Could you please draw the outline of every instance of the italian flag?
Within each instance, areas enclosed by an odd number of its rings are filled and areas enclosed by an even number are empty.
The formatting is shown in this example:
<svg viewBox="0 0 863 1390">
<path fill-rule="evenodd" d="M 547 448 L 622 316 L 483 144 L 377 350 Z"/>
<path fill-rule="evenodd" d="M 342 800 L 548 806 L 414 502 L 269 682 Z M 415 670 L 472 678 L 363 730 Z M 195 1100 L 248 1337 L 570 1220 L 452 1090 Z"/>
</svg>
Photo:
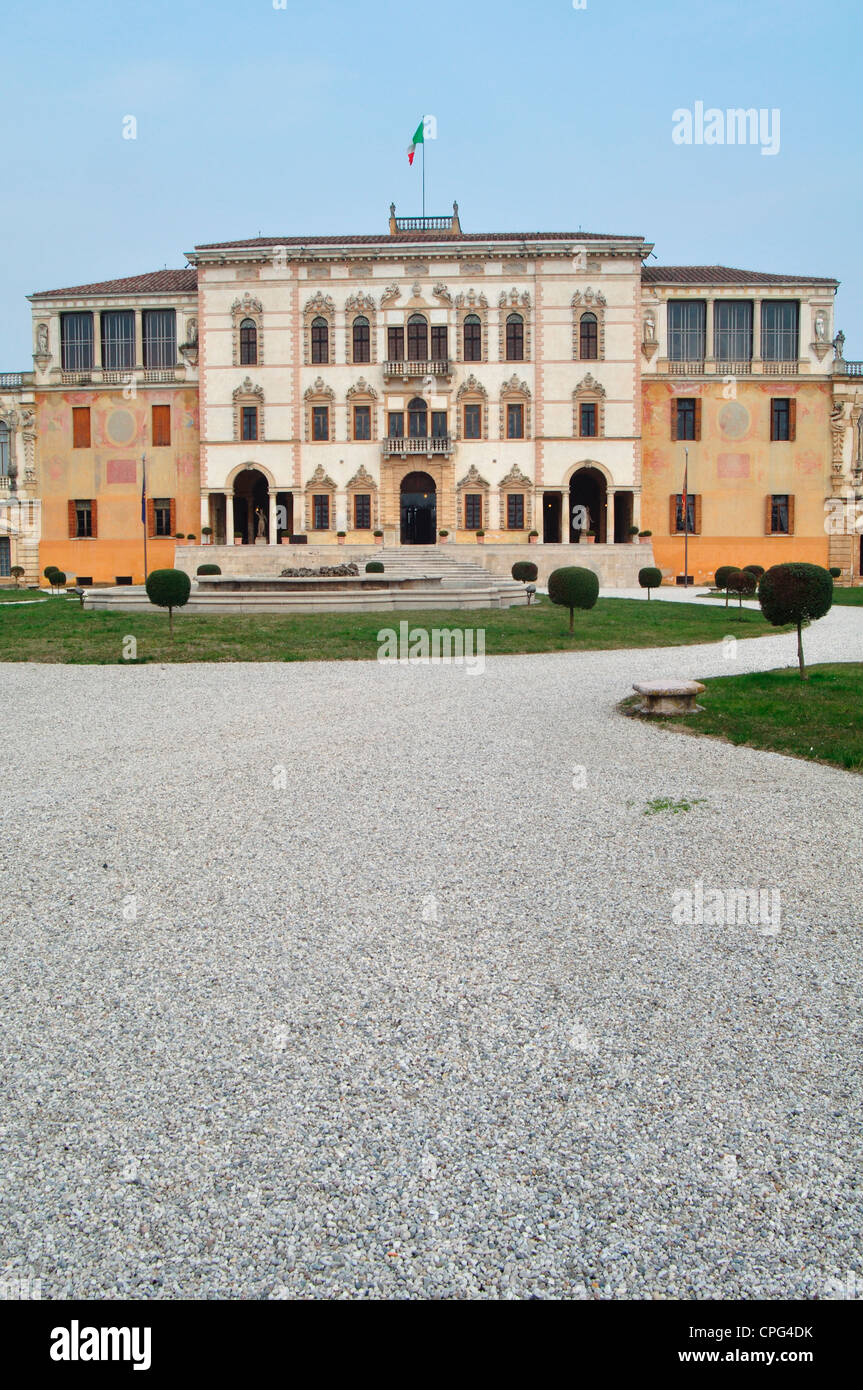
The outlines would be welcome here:
<svg viewBox="0 0 863 1390">
<path fill-rule="evenodd" d="M 407 150 L 409 165 L 413 164 L 416 147 L 419 144 L 424 144 L 424 120 L 421 120 L 412 137 L 412 141 Z"/>
</svg>

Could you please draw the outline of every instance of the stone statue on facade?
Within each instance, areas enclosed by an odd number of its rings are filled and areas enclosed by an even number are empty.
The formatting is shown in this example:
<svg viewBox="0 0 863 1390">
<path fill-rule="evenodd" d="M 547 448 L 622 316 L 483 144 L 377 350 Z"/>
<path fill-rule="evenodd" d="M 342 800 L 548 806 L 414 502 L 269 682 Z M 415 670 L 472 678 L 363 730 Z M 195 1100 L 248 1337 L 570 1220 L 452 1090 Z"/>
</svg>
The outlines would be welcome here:
<svg viewBox="0 0 863 1390">
<path fill-rule="evenodd" d="M 820 311 L 816 314 L 814 326 L 815 338 L 818 343 L 824 342 L 826 333 L 826 318 L 823 312 Z"/>
</svg>

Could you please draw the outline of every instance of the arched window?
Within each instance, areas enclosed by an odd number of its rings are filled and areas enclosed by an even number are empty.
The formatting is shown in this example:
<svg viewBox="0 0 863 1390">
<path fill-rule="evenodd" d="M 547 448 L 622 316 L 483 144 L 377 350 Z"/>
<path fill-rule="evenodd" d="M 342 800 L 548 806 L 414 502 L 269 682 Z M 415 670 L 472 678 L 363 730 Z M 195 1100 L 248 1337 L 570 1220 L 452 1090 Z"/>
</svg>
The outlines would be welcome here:
<svg viewBox="0 0 863 1390">
<path fill-rule="evenodd" d="M 423 438 L 428 437 L 428 416 L 426 402 L 421 398 L 413 398 L 408 405 L 409 438 Z"/>
<path fill-rule="evenodd" d="M 598 323 L 596 315 L 592 313 L 586 313 L 581 316 L 579 327 L 579 354 L 581 359 L 594 360 L 598 359 Z"/>
<path fill-rule="evenodd" d="M 421 314 L 414 314 L 408 319 L 407 330 L 408 361 L 424 361 L 428 359 L 428 327 L 426 319 Z"/>
<path fill-rule="evenodd" d="M 257 327 L 254 321 L 247 317 L 240 322 L 240 365 L 257 365 L 258 358 L 257 347 Z"/>
<path fill-rule="evenodd" d="M 464 318 L 463 331 L 464 360 L 470 362 L 481 362 L 482 350 L 482 327 L 480 318 L 473 313 Z"/>
<path fill-rule="evenodd" d="M 354 363 L 370 363 L 370 322 L 365 316 L 358 316 L 353 320 L 352 331 L 352 358 Z"/>
<path fill-rule="evenodd" d="M 313 319 L 311 326 L 311 351 L 312 363 L 316 364 L 329 362 L 329 349 L 328 338 L 329 332 L 327 320 L 319 316 Z"/>
<path fill-rule="evenodd" d="M 524 360 L 524 320 L 520 314 L 514 313 L 508 316 L 506 322 L 506 361 L 519 361 Z"/>
</svg>

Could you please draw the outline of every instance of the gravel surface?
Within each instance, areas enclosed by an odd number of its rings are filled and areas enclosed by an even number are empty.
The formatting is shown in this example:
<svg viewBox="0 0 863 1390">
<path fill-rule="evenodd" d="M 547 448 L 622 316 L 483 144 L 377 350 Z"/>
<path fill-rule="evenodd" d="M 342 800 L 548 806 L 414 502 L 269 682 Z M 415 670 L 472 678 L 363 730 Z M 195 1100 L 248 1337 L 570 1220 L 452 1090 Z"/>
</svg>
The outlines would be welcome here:
<svg viewBox="0 0 863 1390">
<path fill-rule="evenodd" d="M 355 663 L 161 667 L 0 666 L 6 698 L 2 1014 L 4 1097 L 0 1119 L 0 1276 L 41 1278 L 42 1297 L 420 1297 L 809 1298 L 863 1285 L 860 1221 L 861 778 L 839 770 L 672 733 L 615 712 L 634 680 L 718 674 L 793 663 L 793 635 L 720 647 L 489 658 L 484 671 Z M 700 881 L 708 889 L 779 889 L 782 923 L 680 925 L 673 896 Z M 863 611 L 837 608 L 806 634 L 808 660 L 863 659 Z"/>
</svg>

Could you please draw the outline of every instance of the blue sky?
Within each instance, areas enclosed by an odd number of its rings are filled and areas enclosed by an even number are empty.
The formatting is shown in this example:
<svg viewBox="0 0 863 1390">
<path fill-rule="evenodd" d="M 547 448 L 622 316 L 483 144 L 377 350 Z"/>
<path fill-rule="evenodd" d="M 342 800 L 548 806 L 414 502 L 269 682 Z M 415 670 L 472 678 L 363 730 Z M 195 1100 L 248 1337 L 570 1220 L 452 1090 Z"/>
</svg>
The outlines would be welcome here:
<svg viewBox="0 0 863 1390">
<path fill-rule="evenodd" d="M 439 135 L 427 148 L 427 211 L 446 213 L 457 197 L 464 231 L 573 230 L 641 234 L 654 242 L 661 263 L 713 263 L 840 278 L 838 324 L 848 334 L 847 356 L 863 359 L 863 260 L 859 254 L 861 93 L 857 69 L 863 28 L 861 0 L 592 0 L 576 11 L 571 0 L 437 0 L 432 4 L 288 0 L 281 10 L 270 0 L 119 0 L 78 3 L 42 0 L 4 23 L 3 85 L 0 91 L 5 199 L 0 282 L 0 371 L 31 366 L 28 292 L 185 264 L 183 254 L 198 242 L 251 236 L 385 231 L 390 200 L 405 214 L 420 211 L 420 167 L 409 168 L 405 149 L 421 115 L 436 115 Z M 780 108 L 781 144 L 775 157 L 748 146 L 673 144 L 672 112 L 698 102 L 717 107 Z M 137 118 L 137 140 L 121 138 L 126 115 Z"/>
</svg>

